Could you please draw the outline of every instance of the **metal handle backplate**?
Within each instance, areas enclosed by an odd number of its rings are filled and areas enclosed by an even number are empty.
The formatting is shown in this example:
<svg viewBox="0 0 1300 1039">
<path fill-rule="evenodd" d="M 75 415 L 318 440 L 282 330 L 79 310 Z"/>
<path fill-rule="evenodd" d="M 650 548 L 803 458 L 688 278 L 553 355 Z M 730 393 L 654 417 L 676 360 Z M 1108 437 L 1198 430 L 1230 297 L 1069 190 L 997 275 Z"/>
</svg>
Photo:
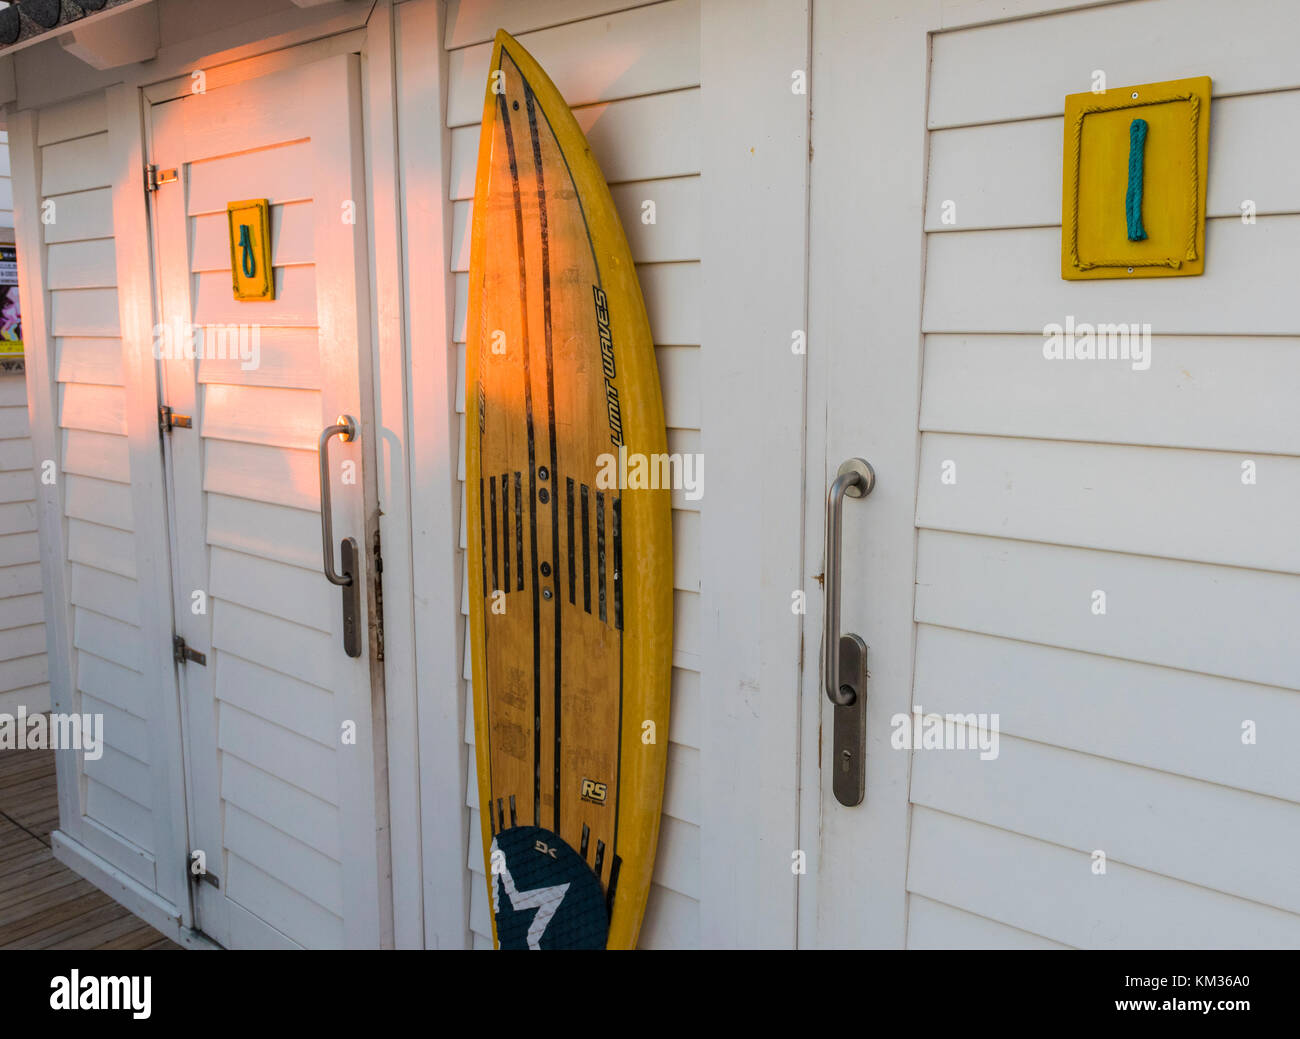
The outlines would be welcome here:
<svg viewBox="0 0 1300 1039">
<path fill-rule="evenodd" d="M 328 581 L 342 588 L 344 648 L 349 657 L 361 656 L 360 623 L 360 583 L 354 578 L 359 569 L 356 539 L 349 537 L 342 540 L 340 547 L 342 573 L 337 572 L 334 565 L 332 510 L 328 447 L 330 439 L 337 434 L 345 443 L 354 441 L 358 433 L 357 421 L 347 415 L 339 415 L 335 424 L 327 427 L 321 432 L 318 443 L 323 559 L 323 572 Z"/>
<path fill-rule="evenodd" d="M 871 493 L 875 485 L 874 469 L 864 459 L 852 458 L 842 463 L 828 492 L 825 558 L 825 604 L 823 664 L 826 695 L 834 706 L 832 785 L 837 801 L 846 806 L 860 805 L 865 796 L 865 747 L 868 651 L 865 642 L 856 634 L 840 633 L 842 511 L 844 497 L 862 498 Z"/>
</svg>

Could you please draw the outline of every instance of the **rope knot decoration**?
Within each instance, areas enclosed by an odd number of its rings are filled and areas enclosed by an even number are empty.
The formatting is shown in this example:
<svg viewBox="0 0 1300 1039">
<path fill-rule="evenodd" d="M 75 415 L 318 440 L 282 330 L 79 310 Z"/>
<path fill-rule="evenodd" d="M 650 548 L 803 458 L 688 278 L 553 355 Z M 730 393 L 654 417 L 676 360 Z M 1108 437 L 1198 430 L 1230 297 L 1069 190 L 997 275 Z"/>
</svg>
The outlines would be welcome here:
<svg viewBox="0 0 1300 1039">
<path fill-rule="evenodd" d="M 1136 118 L 1131 121 L 1129 129 L 1130 145 L 1128 171 L 1128 180 L 1125 204 L 1127 227 L 1127 236 L 1129 241 L 1142 241 L 1148 238 L 1143 226 L 1141 212 L 1143 196 L 1144 161 L 1145 144 L 1148 131 L 1148 124 L 1144 119 Z"/>
<path fill-rule="evenodd" d="M 251 235 L 251 226 L 244 224 L 240 229 L 241 264 L 244 275 L 249 278 L 255 277 L 257 271 L 255 257 Z"/>
</svg>

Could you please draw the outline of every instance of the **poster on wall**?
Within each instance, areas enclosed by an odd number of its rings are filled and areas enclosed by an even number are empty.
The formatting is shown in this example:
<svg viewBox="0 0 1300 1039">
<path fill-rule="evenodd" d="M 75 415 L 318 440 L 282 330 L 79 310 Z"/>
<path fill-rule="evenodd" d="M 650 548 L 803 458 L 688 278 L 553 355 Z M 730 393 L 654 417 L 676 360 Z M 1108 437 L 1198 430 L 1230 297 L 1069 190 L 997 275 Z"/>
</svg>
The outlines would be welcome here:
<svg viewBox="0 0 1300 1039">
<path fill-rule="evenodd" d="M 0 371 L 22 371 L 24 367 L 24 353 L 15 246 L 10 245 L 0 245 Z"/>
</svg>

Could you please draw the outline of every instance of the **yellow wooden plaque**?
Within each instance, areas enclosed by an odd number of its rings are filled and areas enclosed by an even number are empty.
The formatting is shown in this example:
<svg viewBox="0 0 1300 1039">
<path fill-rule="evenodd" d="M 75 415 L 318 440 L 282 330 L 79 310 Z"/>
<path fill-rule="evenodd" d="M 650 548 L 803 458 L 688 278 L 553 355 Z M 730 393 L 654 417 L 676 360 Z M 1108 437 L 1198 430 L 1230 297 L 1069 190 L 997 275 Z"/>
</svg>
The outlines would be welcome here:
<svg viewBox="0 0 1300 1039">
<path fill-rule="evenodd" d="M 1190 276 L 1204 273 L 1205 217 L 1211 80 L 1208 76 L 1068 95 L 1065 103 L 1061 258 L 1064 280 Z"/>
<path fill-rule="evenodd" d="M 270 301 L 276 299 L 271 254 L 271 240 L 269 214 L 269 199 L 255 199 L 228 203 L 228 214 L 234 299 L 248 301 Z"/>
</svg>

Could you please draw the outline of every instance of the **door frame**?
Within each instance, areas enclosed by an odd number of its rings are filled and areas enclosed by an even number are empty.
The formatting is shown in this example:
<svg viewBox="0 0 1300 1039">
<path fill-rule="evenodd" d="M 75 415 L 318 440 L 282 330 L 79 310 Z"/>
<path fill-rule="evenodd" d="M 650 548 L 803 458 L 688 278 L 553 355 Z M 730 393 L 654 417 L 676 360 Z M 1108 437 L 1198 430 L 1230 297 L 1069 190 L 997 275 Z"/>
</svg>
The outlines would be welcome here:
<svg viewBox="0 0 1300 1039">
<path fill-rule="evenodd" d="M 404 579 L 412 678 L 405 680 L 413 704 L 418 696 L 418 722 L 390 741 L 390 759 L 413 752 L 419 784 L 410 811 L 417 827 L 418 845 L 408 853 L 417 885 L 422 885 L 424 917 L 420 948 L 467 949 L 473 945 L 469 923 L 472 889 L 478 885 L 467 864 L 471 848 L 479 848 L 479 828 L 467 805 L 467 779 L 471 748 L 466 739 L 469 645 L 461 526 L 463 494 L 458 476 L 462 418 L 456 409 L 464 387 L 455 347 L 456 283 L 450 260 L 455 219 L 451 191 L 451 133 L 445 121 L 451 58 L 444 45 L 444 0 L 404 0 L 387 16 L 381 4 L 370 29 L 394 35 L 393 51 L 386 61 L 397 75 L 369 92 L 372 105 L 385 89 L 394 90 L 395 127 L 368 120 L 373 132 L 399 138 L 397 169 L 377 172 L 373 183 L 400 183 L 401 205 L 390 214 L 376 214 L 376 251 L 389 241 L 406 293 L 402 312 L 409 349 L 382 353 L 375 372 L 391 397 L 404 390 L 408 409 L 405 429 L 385 420 L 402 439 L 409 492 L 404 519 L 393 519 L 393 505 L 384 503 L 385 518 L 402 525 L 411 564 Z M 394 793 L 394 886 L 400 896 L 398 818 Z M 403 721 L 390 698 L 390 735 Z M 390 618 L 387 629 L 390 646 L 396 623 Z M 399 904 L 418 904 L 419 891 Z M 399 740 L 415 737 L 415 751 Z M 401 781 L 395 764 L 389 784 Z M 385 585 L 386 606 L 395 594 Z M 405 948 L 399 923 L 397 945 Z M 401 565 L 386 568 L 386 579 Z M 384 147 L 374 150 L 378 165 Z M 380 60 L 371 64 L 378 78 Z"/>
<path fill-rule="evenodd" d="M 391 873 L 392 941 L 397 948 L 468 947 L 469 889 L 456 847 L 466 848 L 463 763 L 456 784 L 445 787 L 447 757 L 463 753 L 463 683 L 450 681 L 460 674 L 460 649 L 458 601 L 443 591 L 439 576 L 459 588 L 456 514 L 445 509 L 446 495 L 435 493 L 437 471 L 449 472 L 455 490 L 455 355 L 445 376 L 434 360 L 407 348 L 423 328 L 432 341 L 449 340 L 455 293 L 449 279 L 442 301 L 423 288 L 437 281 L 440 258 L 429 278 L 419 279 L 421 263 L 451 231 L 450 201 L 427 170 L 444 168 L 450 143 L 427 130 L 427 111 L 441 110 L 447 56 L 439 47 L 437 63 L 429 63 L 429 41 L 441 39 L 443 0 L 375 0 L 368 10 L 284 12 L 265 21 L 274 33 L 259 39 L 228 33 L 187 43 L 157 60 L 160 72 L 127 69 L 126 82 L 108 88 L 111 144 L 117 169 L 142 170 L 145 162 L 145 120 L 150 106 L 190 94 L 194 68 L 205 68 L 209 90 L 344 53 L 361 54 L 365 209 L 369 238 L 372 380 L 376 445 L 383 467 L 376 470 L 385 571 L 383 692 L 388 756 L 379 764 L 387 775 Z M 115 227 L 142 229 L 118 238 L 118 285 L 150 301 L 144 315 L 122 311 L 122 329 L 130 427 L 157 424 L 158 371 L 150 351 L 155 305 L 150 212 L 134 178 L 114 186 Z M 167 542 L 166 491 L 161 452 L 150 442 L 140 458 L 133 445 L 132 472 L 149 473 L 148 512 L 159 519 L 150 547 Z M 182 750 L 177 705 L 160 755 L 180 771 Z M 171 613 L 157 626 L 168 649 L 158 666 L 180 704 L 170 651 Z M 411 236 L 407 228 L 443 217 L 446 235 Z M 171 601 L 169 559 L 155 591 L 161 602 Z M 185 819 L 185 800 L 173 782 L 175 818 Z M 193 922 L 184 885 L 178 890 L 187 929 Z M 175 855 L 184 856 L 189 844 L 182 832 L 173 843 Z M 424 596 L 412 594 L 432 570 Z M 418 279 L 422 292 L 406 292 Z M 413 526 L 416 510 L 425 520 Z"/>
<path fill-rule="evenodd" d="M 914 640 L 915 501 L 921 349 L 920 318 L 924 255 L 923 208 L 926 169 L 925 130 L 931 8 L 906 0 L 887 0 L 867 5 L 845 0 L 818 0 L 814 23 L 814 119 L 810 232 L 808 447 L 805 494 L 806 571 L 818 594 L 809 598 L 807 650 L 803 678 L 804 735 L 801 834 L 805 847 L 816 848 L 801 883 L 800 946 L 902 946 L 905 938 L 909 755 L 890 753 L 888 719 L 910 705 Z M 876 486 L 868 498 L 847 501 L 843 511 L 843 631 L 859 633 L 869 646 L 865 801 L 856 807 L 840 806 L 831 791 L 830 770 L 819 768 L 833 727 L 833 710 L 822 689 L 823 576 L 826 491 L 842 460 L 863 456 L 876 470 Z M 846 380 L 837 351 L 871 352 L 870 379 L 855 366 Z M 868 610 L 861 611 L 851 590 L 865 585 Z"/>
<path fill-rule="evenodd" d="M 807 328 L 806 289 L 809 93 L 795 88 L 807 85 L 812 0 L 702 0 L 700 29 L 701 307 L 701 448 L 708 466 L 700 518 L 701 578 L 698 613 L 677 596 L 673 663 L 700 671 L 701 681 L 699 944 L 706 948 L 794 947 L 800 883 L 792 867 L 801 845 L 798 828 L 800 659 L 806 618 L 791 606 L 802 586 L 802 501 L 805 356 L 792 349 L 797 332 Z M 693 781 L 677 773 L 670 757 L 667 786 Z"/>
<path fill-rule="evenodd" d="M 409 351 L 408 342 L 450 340 L 455 288 L 445 286 L 445 333 L 437 320 L 439 260 L 428 277 L 420 277 L 423 259 L 443 236 L 410 234 L 416 222 L 445 217 L 446 237 L 451 233 L 450 201 L 427 169 L 442 169 L 451 145 L 427 130 L 427 112 L 440 111 L 447 59 L 441 48 L 442 0 L 375 0 L 365 19 L 349 8 L 323 20 L 309 11 L 294 12 L 292 31 L 215 54 L 206 74 L 209 90 L 345 53 L 361 54 L 365 213 L 369 238 L 371 367 L 380 529 L 384 562 L 384 658 L 375 671 L 383 684 L 382 708 L 374 720 L 385 729 L 390 847 L 392 943 L 398 949 L 468 947 L 469 889 L 454 849 L 467 850 L 463 764 L 454 787 L 445 787 L 446 760 L 463 754 L 463 685 L 458 693 L 462 620 L 458 601 L 444 591 L 439 577 L 459 589 L 460 571 L 456 515 L 444 508 L 448 495 L 455 497 L 455 447 L 447 448 L 447 415 L 454 425 L 457 390 L 454 352 L 446 375 L 422 352 Z M 188 64 L 137 90 L 137 122 L 142 124 L 150 106 L 190 94 L 194 81 Z M 439 495 L 431 469 L 450 472 L 451 490 Z M 414 595 L 430 570 L 436 571 L 423 595 Z M 428 47 L 437 39 L 438 62 L 429 62 Z M 419 293 L 407 292 L 407 282 L 422 285 Z"/>
<path fill-rule="evenodd" d="M 346 111 L 340 113 L 351 145 L 347 172 L 358 209 L 346 261 L 355 283 L 355 324 L 361 335 L 355 351 L 357 416 L 362 431 L 351 453 L 360 452 L 362 480 L 358 488 L 364 497 L 357 531 L 364 555 L 365 601 L 366 722 L 360 726 L 362 738 L 369 736 L 373 770 L 374 859 L 341 863 L 345 878 L 375 889 L 376 905 L 347 920 L 348 943 L 392 947 L 394 924 L 390 832 L 384 662 L 380 657 L 375 615 L 378 571 L 372 548 L 380 519 L 377 477 L 375 339 L 372 301 L 376 292 L 372 270 L 370 215 L 372 200 L 366 166 L 369 159 L 365 120 L 363 49 L 368 33 L 358 30 L 217 68 L 206 84 L 208 90 L 239 87 L 263 78 L 351 56 L 358 58 L 354 67 L 344 67 Z M 213 795 L 196 777 L 187 739 L 206 738 L 185 722 L 184 675 L 174 672 L 180 711 L 175 757 L 186 779 L 181 818 L 189 831 L 196 827 L 197 812 L 210 810 L 200 803 L 200 794 Z M 139 107 L 146 161 L 154 161 L 154 106 L 183 100 L 192 92 L 193 80 L 188 74 L 140 90 Z M 179 572 L 180 533 L 175 522 L 165 522 L 161 541 L 172 549 L 166 600 L 174 611 L 165 618 L 182 632 L 187 600 Z M 154 288 L 150 321 L 163 320 L 162 230 L 154 206 L 148 206 L 147 258 Z M 176 487 L 175 441 L 167 440 L 159 457 L 167 457 L 162 473 L 166 512 L 180 514 L 175 495 L 195 491 Z M 151 365 L 155 403 L 164 397 L 164 362 L 154 361 L 148 344 L 142 350 Z M 214 905 L 213 914 L 224 919 L 229 912 L 223 876 L 220 892 L 223 902 Z M 197 400 L 191 403 L 195 437 L 201 434 L 201 410 Z M 194 926 L 194 898 L 207 890 L 190 884 L 190 928 Z M 201 515 L 206 512 L 201 485 L 198 489 Z M 210 685 L 214 674 L 193 675 Z M 338 360 L 324 365 L 325 378 Z M 203 620 L 210 633 L 211 612 Z M 334 454 L 348 449 L 334 444 Z M 152 344 L 152 327 L 144 343 Z M 188 254 L 188 232 L 182 242 Z M 335 498 L 343 494 L 336 481 Z M 205 543 L 199 551 L 207 559 Z"/>
<path fill-rule="evenodd" d="M 1117 0 L 876 0 L 816 0 L 814 23 L 814 119 L 810 230 L 809 339 L 805 573 L 819 579 L 823 573 L 826 493 L 837 469 L 847 457 L 864 456 L 876 470 L 877 484 L 870 497 L 844 505 L 843 558 L 858 562 L 866 609 L 846 594 L 842 631 L 859 633 L 870 646 L 865 800 L 860 806 L 845 808 L 831 794 L 830 777 L 818 764 L 833 723 L 833 710 L 822 690 L 820 651 L 824 603 L 810 594 L 807 632 L 817 636 L 804 657 L 800 833 L 803 848 L 816 848 L 800 886 L 799 945 L 904 947 L 907 935 L 911 752 L 895 753 L 889 743 L 891 717 L 911 712 L 915 661 L 915 572 L 918 535 L 915 523 L 921 436 L 919 427 L 924 341 L 922 318 L 926 247 L 924 216 L 929 159 L 928 114 L 931 47 L 934 34 Z M 870 367 L 852 369 L 848 380 L 833 354 L 841 350 L 870 351 Z M 865 262 L 847 265 L 843 258 L 860 254 Z"/>
</svg>

